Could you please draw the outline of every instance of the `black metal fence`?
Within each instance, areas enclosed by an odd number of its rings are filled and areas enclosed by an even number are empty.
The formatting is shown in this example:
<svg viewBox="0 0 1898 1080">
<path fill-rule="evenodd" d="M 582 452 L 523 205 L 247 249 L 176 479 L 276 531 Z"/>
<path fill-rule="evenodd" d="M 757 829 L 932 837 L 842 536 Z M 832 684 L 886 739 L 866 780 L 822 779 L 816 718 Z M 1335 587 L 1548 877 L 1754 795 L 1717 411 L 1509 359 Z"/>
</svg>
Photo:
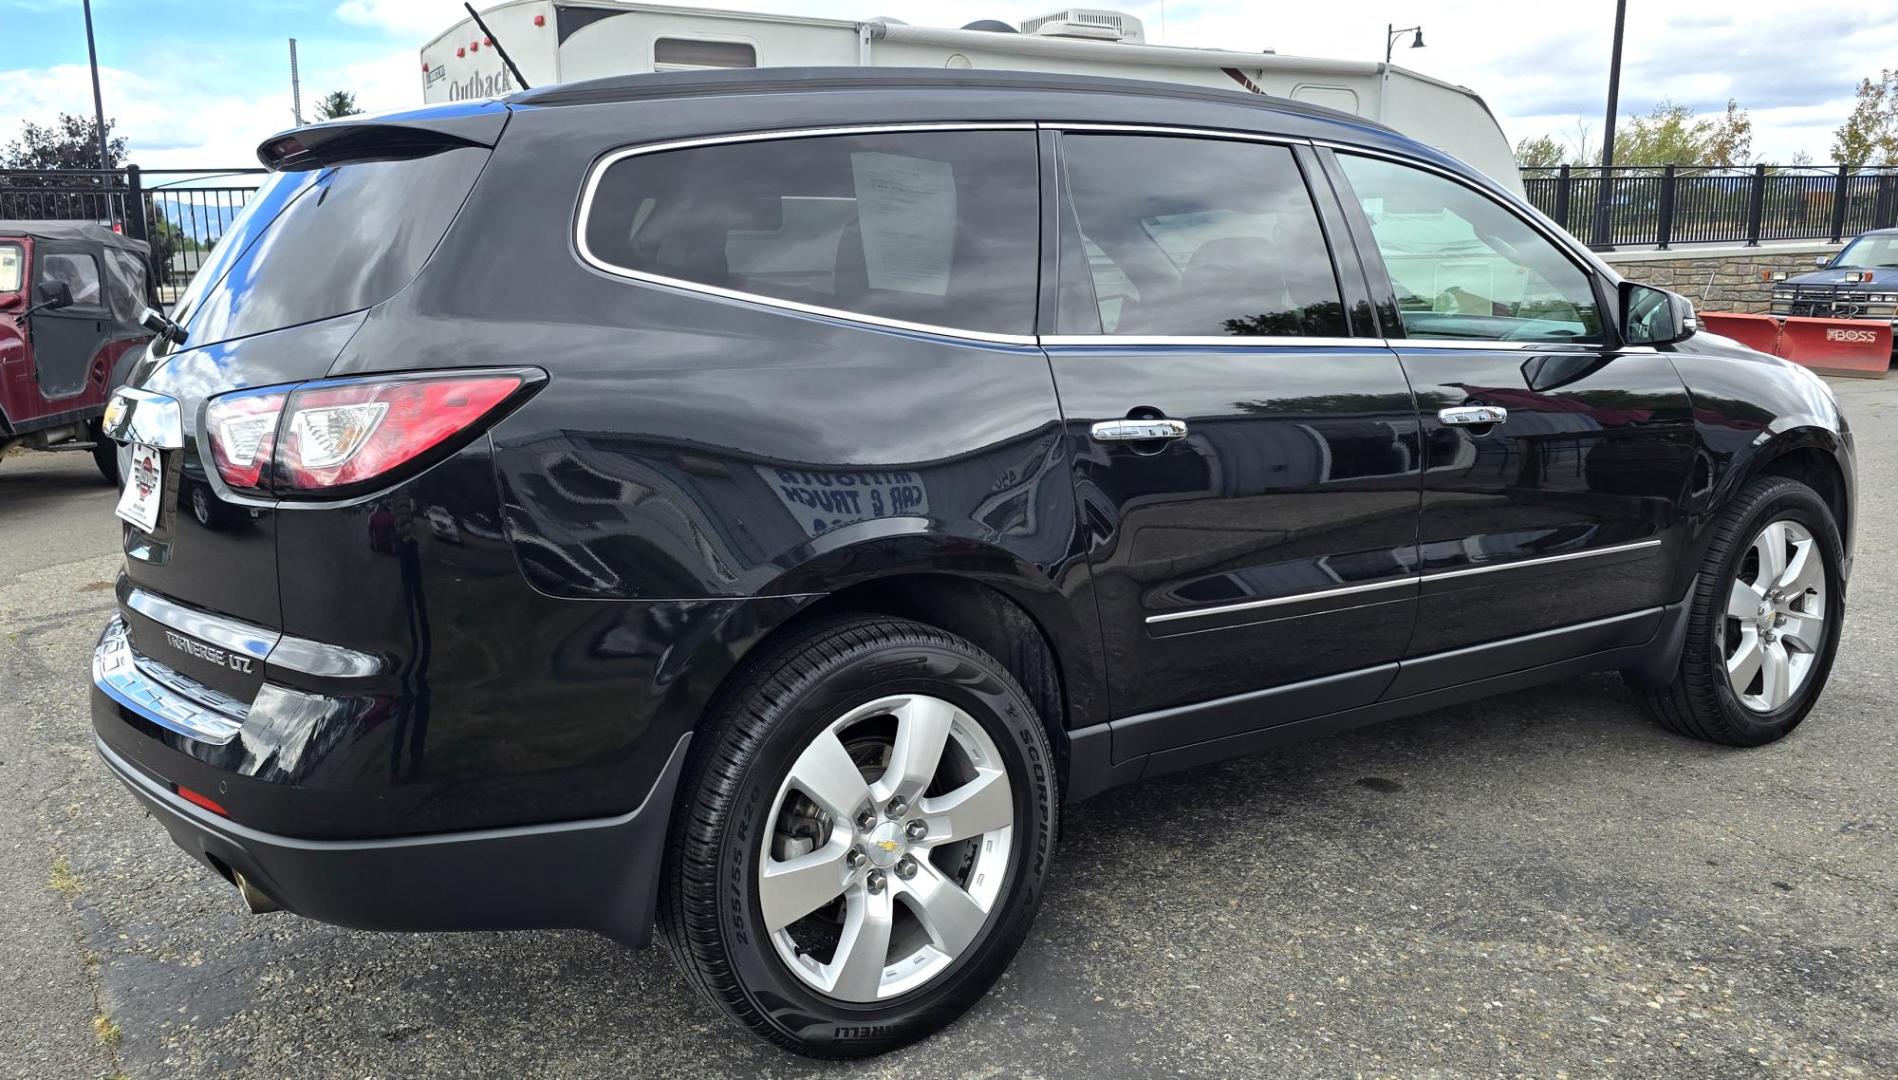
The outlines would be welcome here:
<svg viewBox="0 0 1898 1080">
<path fill-rule="evenodd" d="M 1602 249 L 1624 246 L 1722 242 L 1755 245 L 1768 240 L 1824 240 L 1836 243 L 1868 229 L 1898 225 L 1898 166 L 1776 166 L 1763 164 L 1748 167 L 1676 166 L 1555 167 L 1522 169 L 1527 198 L 1571 233 Z"/>
<path fill-rule="evenodd" d="M 256 189 L 265 170 L 257 167 L 216 170 L 147 169 L 131 166 L 121 170 L 0 170 L 0 219 L 94 220 L 146 241 L 152 246 L 153 279 L 164 302 L 174 301 Z"/>
</svg>

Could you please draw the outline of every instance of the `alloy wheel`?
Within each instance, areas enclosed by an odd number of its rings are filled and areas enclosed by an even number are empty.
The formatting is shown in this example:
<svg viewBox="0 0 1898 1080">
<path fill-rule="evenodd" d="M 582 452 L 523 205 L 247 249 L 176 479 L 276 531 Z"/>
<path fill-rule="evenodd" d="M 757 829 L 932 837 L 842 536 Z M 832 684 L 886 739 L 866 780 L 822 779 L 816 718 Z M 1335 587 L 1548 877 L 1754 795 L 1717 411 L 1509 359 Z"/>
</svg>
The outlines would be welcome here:
<svg viewBox="0 0 1898 1080">
<path fill-rule="evenodd" d="M 978 938 L 1001 896 L 1014 829 L 1014 794 L 998 746 L 982 725 L 961 708 L 935 696 L 907 694 L 883 697 L 853 709 L 824 728 L 799 755 L 771 806 L 773 826 L 763 841 L 757 883 L 761 914 L 779 958 L 803 983 L 826 996 L 850 1002 L 878 1002 L 921 988 L 945 972 Z"/>
<path fill-rule="evenodd" d="M 1746 552 L 1731 586 L 1726 610 L 1725 665 L 1732 691 L 1748 710 L 1765 713 L 1779 709 L 1795 696 L 1810 676 L 1824 642 L 1828 587 L 1823 555 L 1811 531 L 1796 521 L 1781 518 L 1763 526 Z"/>
</svg>

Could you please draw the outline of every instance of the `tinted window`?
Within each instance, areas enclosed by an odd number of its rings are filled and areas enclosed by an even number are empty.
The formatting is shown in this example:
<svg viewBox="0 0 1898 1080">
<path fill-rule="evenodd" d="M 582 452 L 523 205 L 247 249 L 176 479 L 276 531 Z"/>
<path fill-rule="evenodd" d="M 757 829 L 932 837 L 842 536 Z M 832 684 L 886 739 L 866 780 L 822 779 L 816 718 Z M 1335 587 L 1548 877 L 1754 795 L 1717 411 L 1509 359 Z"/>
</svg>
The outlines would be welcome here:
<svg viewBox="0 0 1898 1080">
<path fill-rule="evenodd" d="M 672 38 L 659 38 L 654 43 L 654 61 L 656 70 L 666 70 L 696 68 L 748 68 L 757 67 L 755 49 L 748 43 Z"/>
<path fill-rule="evenodd" d="M 1180 336 L 1346 336 L 1342 301 L 1314 206 L 1291 150 L 1278 145 L 1209 139 L 1107 135 L 1068 135 L 1062 142 L 1073 221 L 1063 223 L 1068 235 L 1078 232 L 1090 280 L 1078 286 L 1071 280 L 1076 262 L 1064 258 L 1059 333 Z M 1075 303 L 1091 284 L 1092 302 Z"/>
<path fill-rule="evenodd" d="M 1556 246 L 1510 210 L 1458 182 L 1418 169 L 1384 160 L 1341 154 L 1338 159 L 1370 221 L 1373 236 L 1395 288 L 1399 311 L 1407 337 L 1529 341 L 1600 341 L 1602 320 L 1590 278 Z"/>
<path fill-rule="evenodd" d="M 585 242 L 593 257 L 621 269 L 822 307 L 915 323 L 1024 335 L 1033 333 L 1038 253 L 1037 159 L 1032 131 L 875 134 L 737 143 L 638 155 L 614 163 L 602 176 L 588 212 Z"/>
<path fill-rule="evenodd" d="M 74 306 L 99 307 L 104 303 L 98 266 L 93 256 L 73 253 L 44 254 L 39 259 L 40 279 L 47 282 L 58 281 L 64 283 L 70 288 Z"/>
<path fill-rule="evenodd" d="M 269 331 L 360 310 L 384 301 L 413 280 L 446 231 L 489 156 L 484 148 L 457 148 L 415 158 L 358 162 L 273 177 L 230 228 L 179 304 L 192 346 Z"/>
</svg>

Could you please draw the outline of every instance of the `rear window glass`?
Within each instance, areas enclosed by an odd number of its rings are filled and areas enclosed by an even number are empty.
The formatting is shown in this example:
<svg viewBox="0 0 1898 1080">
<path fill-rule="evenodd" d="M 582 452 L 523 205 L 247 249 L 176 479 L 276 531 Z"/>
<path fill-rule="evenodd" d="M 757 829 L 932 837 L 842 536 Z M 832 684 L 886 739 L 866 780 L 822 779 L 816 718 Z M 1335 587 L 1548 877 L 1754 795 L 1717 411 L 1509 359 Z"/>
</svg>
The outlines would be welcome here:
<svg viewBox="0 0 1898 1080">
<path fill-rule="evenodd" d="M 447 230 L 488 157 L 488 150 L 466 146 L 412 159 L 355 162 L 311 171 L 276 174 L 253 196 L 179 304 L 179 316 L 194 346 L 260 333 L 361 310 L 386 300 L 414 279 Z"/>
<path fill-rule="evenodd" d="M 585 241 L 589 255 L 613 268 L 839 311 L 934 326 L 1023 335 L 1033 333 L 1038 253 L 1037 159 L 1034 134 L 1025 130 L 870 134 L 747 142 L 636 155 L 608 166 L 588 207 Z"/>
</svg>

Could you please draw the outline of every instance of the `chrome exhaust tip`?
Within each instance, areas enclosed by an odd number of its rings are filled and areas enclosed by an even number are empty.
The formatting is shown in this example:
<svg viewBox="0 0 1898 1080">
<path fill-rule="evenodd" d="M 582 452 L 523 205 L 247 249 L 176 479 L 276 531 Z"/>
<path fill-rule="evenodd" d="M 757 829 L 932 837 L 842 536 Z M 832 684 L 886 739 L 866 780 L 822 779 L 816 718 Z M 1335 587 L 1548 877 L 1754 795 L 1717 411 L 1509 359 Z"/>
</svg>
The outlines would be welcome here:
<svg viewBox="0 0 1898 1080">
<path fill-rule="evenodd" d="M 253 914 L 262 914 L 280 911 L 281 907 L 277 902 L 255 886 L 240 872 L 232 870 L 232 878 L 249 912 Z"/>
</svg>

